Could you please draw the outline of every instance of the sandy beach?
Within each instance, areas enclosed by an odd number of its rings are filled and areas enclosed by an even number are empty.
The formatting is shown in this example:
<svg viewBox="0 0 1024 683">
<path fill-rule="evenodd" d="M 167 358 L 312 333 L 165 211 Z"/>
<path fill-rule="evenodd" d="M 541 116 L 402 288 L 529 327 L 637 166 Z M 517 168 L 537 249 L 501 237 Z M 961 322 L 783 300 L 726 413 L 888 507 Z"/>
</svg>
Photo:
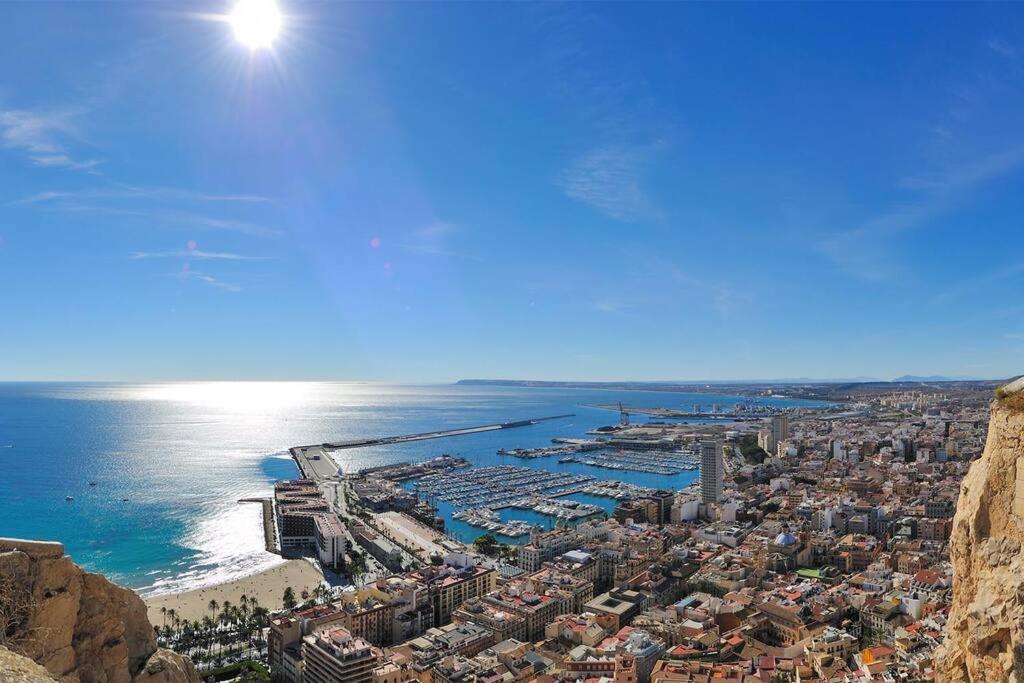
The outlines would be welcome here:
<svg viewBox="0 0 1024 683">
<path fill-rule="evenodd" d="M 174 594 L 161 595 L 145 599 L 150 621 L 155 625 L 163 625 L 164 618 L 160 611 L 161 607 L 175 610 L 179 618 L 190 620 L 200 620 L 211 613 L 208 606 L 211 599 L 221 604 L 226 600 L 238 606 L 242 594 L 251 598 L 256 596 L 260 605 L 273 611 L 281 608 L 284 589 L 290 585 L 299 601 L 303 590 L 311 592 L 322 580 L 322 575 L 310 562 L 292 559 L 264 571 L 221 584 Z"/>
</svg>

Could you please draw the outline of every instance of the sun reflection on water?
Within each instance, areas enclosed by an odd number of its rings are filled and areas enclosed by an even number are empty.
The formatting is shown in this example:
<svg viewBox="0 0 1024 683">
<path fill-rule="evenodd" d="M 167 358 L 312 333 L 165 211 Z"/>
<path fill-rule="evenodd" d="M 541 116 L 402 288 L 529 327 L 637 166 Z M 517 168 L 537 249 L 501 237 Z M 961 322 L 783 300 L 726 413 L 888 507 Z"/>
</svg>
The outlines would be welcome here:
<svg viewBox="0 0 1024 683">
<path fill-rule="evenodd" d="M 146 385 L 139 386 L 136 398 L 143 400 L 167 401 L 185 403 L 231 413 L 274 413 L 292 409 L 309 401 L 317 392 L 317 384 L 309 382 L 285 382 L 234 381 L 230 382 L 189 382 Z"/>
</svg>

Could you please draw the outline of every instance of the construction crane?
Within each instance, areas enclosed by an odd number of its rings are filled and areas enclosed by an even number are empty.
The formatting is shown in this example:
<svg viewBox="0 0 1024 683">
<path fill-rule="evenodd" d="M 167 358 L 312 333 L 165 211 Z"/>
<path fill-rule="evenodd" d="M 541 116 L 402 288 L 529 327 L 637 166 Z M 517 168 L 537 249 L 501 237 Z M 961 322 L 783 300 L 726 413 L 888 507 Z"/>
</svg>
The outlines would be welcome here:
<svg viewBox="0 0 1024 683">
<path fill-rule="evenodd" d="M 623 406 L 620 400 L 619 404 L 620 420 L 620 426 L 630 426 L 630 421 L 629 414 L 623 407 Z"/>
</svg>

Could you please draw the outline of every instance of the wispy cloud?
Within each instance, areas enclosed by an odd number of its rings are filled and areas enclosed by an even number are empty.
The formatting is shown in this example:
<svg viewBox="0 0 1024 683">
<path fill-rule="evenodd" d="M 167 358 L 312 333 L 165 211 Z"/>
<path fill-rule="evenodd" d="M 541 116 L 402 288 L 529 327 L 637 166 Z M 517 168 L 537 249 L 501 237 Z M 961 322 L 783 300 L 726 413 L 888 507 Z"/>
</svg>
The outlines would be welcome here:
<svg viewBox="0 0 1024 683">
<path fill-rule="evenodd" d="M 629 303 L 619 299 L 608 298 L 593 302 L 592 307 L 599 312 L 612 314 L 622 312 L 627 309 L 630 305 Z"/>
<path fill-rule="evenodd" d="M 256 236 L 271 236 L 283 234 L 281 230 L 243 220 L 215 217 L 201 214 L 186 212 L 155 212 L 152 216 L 164 221 L 178 223 L 208 229 L 235 232 Z"/>
<path fill-rule="evenodd" d="M 655 255 L 643 250 L 630 250 L 624 253 L 623 260 L 643 265 L 637 269 L 632 268 L 609 275 L 608 281 L 615 283 L 614 288 L 600 289 L 608 283 L 585 283 L 583 292 L 589 299 L 589 306 L 592 310 L 609 315 L 629 315 L 646 317 L 652 315 L 673 315 L 682 306 L 691 312 L 701 309 L 725 321 L 734 319 L 750 311 L 754 303 L 754 294 L 750 287 L 738 286 L 717 274 L 709 275 L 689 267 L 685 268 L 661 254 Z"/>
<path fill-rule="evenodd" d="M 0 143 L 4 148 L 16 150 L 24 154 L 30 163 L 38 167 L 91 171 L 100 163 L 97 159 L 76 158 L 68 148 L 68 141 L 79 136 L 76 120 L 81 111 L 73 109 L 53 110 L 55 111 L 0 110 Z"/>
<path fill-rule="evenodd" d="M 660 219 L 661 213 L 642 186 L 642 175 L 650 161 L 652 148 L 629 145 L 612 145 L 595 149 L 574 160 L 561 174 L 558 183 L 567 196 L 588 205 L 615 220 L 632 223 Z"/>
<path fill-rule="evenodd" d="M 721 319 L 730 319 L 751 306 L 754 300 L 751 291 L 747 288 L 739 289 L 727 282 L 710 280 L 689 275 L 676 265 L 670 265 L 669 272 L 672 278 L 679 287 L 688 294 L 695 295 L 708 301 L 711 307 Z"/>
<path fill-rule="evenodd" d="M 283 234 L 281 230 L 233 216 L 213 215 L 213 213 L 235 212 L 245 206 L 273 203 L 270 198 L 253 194 L 211 193 L 172 187 L 115 184 L 105 187 L 84 188 L 76 190 L 42 191 L 9 202 L 6 206 L 39 206 L 51 210 L 82 213 L 93 212 L 111 215 L 132 216 L 155 223 L 182 225 L 202 229 L 234 232 L 257 236 L 270 236 Z"/>
<path fill-rule="evenodd" d="M 169 258 L 189 258 L 199 260 L 255 261 L 260 260 L 266 260 L 270 257 L 246 255 L 229 252 L 210 252 L 197 249 L 181 249 L 156 252 L 137 251 L 129 255 L 130 259 L 135 260 Z"/>
<path fill-rule="evenodd" d="M 951 285 L 938 292 L 929 302 L 934 306 L 943 305 L 978 292 L 984 291 L 1000 283 L 1020 277 L 1024 277 L 1024 261 L 1018 261 L 994 269 L 975 277 L 962 280 Z"/>
<path fill-rule="evenodd" d="M 891 273 L 889 238 L 907 231 L 918 229 L 948 212 L 964 201 L 975 188 L 1019 169 L 1024 163 L 1024 147 L 1016 147 L 964 163 L 937 173 L 920 174 L 898 180 L 897 187 L 915 192 L 915 196 L 903 203 L 892 207 L 852 229 L 834 233 L 816 245 L 816 250 L 828 258 L 841 269 L 865 280 L 882 281 Z"/>
<path fill-rule="evenodd" d="M 52 154 L 32 157 L 34 165 L 46 168 L 62 168 L 72 170 L 88 170 L 94 168 L 99 165 L 100 161 L 94 160 L 77 161 L 64 154 Z"/>
<path fill-rule="evenodd" d="M 411 232 L 408 240 L 398 244 L 398 248 L 404 251 L 428 255 L 472 259 L 477 260 L 477 256 L 465 252 L 452 246 L 453 241 L 458 229 L 454 223 L 438 220 L 430 223 Z"/>
<path fill-rule="evenodd" d="M 993 37 L 988 40 L 987 44 L 990 49 L 1000 55 L 1007 58 L 1015 58 L 1017 54 L 1016 48 L 1012 45 L 998 37 Z"/>
<path fill-rule="evenodd" d="M 40 192 L 12 201 L 8 205 L 47 204 L 74 201 L 103 200 L 147 200 L 201 202 L 253 203 L 262 203 L 271 202 L 269 198 L 257 195 L 239 194 L 211 194 L 179 188 L 163 187 L 146 187 L 120 185 L 112 187 L 89 188 L 70 191 L 48 191 Z"/>
<path fill-rule="evenodd" d="M 183 279 L 189 279 L 197 281 L 223 291 L 230 292 L 240 292 L 242 289 L 240 285 L 233 283 L 223 281 L 209 274 L 193 270 L 186 268 L 177 275 Z"/>
<path fill-rule="evenodd" d="M 247 220 L 212 215 L 195 211 L 161 206 L 135 205 L 127 206 L 108 203 L 82 203 L 78 201 L 63 201 L 51 206 L 52 210 L 80 213 L 95 213 L 139 218 L 153 224 L 172 224 L 202 230 L 224 231 L 261 237 L 271 237 L 283 234 L 282 230 Z"/>
<path fill-rule="evenodd" d="M 899 180 L 898 186 L 905 189 L 931 191 L 954 191 L 971 187 L 1003 175 L 1024 164 L 1024 147 L 1017 147 L 987 155 L 979 159 L 969 161 L 959 166 L 940 172 L 906 177 Z"/>
<path fill-rule="evenodd" d="M 438 220 L 430 223 L 414 231 L 414 233 L 417 237 L 426 239 L 437 238 L 442 238 L 452 234 L 456 231 L 456 227 L 453 223 L 446 221 Z"/>
<path fill-rule="evenodd" d="M 451 249 L 443 246 L 435 245 L 408 243 L 403 243 L 396 246 L 400 249 L 409 252 L 423 254 L 433 256 L 442 256 L 473 259 L 477 259 L 478 257 Z"/>
</svg>

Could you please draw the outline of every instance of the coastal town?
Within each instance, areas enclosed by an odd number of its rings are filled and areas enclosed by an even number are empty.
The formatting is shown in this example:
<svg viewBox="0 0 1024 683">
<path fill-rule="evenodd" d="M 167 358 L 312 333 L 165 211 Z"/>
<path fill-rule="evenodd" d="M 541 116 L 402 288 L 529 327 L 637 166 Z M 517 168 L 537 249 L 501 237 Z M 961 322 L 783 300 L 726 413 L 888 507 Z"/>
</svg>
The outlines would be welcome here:
<svg viewBox="0 0 1024 683">
<path fill-rule="evenodd" d="M 270 609 L 257 633 L 239 628 L 244 644 L 204 650 L 187 618 L 158 630 L 163 643 L 210 667 L 249 657 L 263 662 L 273 679 L 290 683 L 444 681 L 617 681 L 635 683 L 682 681 L 929 681 L 952 601 L 952 571 L 947 548 L 961 479 L 984 448 L 993 385 L 942 385 L 854 392 L 817 407 L 696 406 L 678 421 L 666 411 L 634 411 L 618 405 L 619 420 L 590 434 L 543 449 L 510 449 L 504 466 L 480 467 L 450 456 L 347 473 L 338 470 L 329 444 L 292 448 L 301 478 L 278 481 L 265 503 L 267 548 L 324 573 L 322 583 L 287 588 L 282 609 Z M 607 468 L 678 472 L 692 465 L 700 470 L 696 481 L 678 490 L 650 488 L 608 478 Z M 586 476 L 517 466 L 514 458 L 582 461 L 604 476 Z M 555 520 L 548 528 L 500 516 L 502 510 L 529 510 Z M 479 529 L 476 539 L 466 543 L 445 532 L 454 517 Z M 438 514 L 438 500 L 448 500 L 455 511 L 449 520 Z M 571 500 L 579 493 L 610 502 L 605 506 Z M 691 421 L 703 411 L 715 419 Z"/>
</svg>

